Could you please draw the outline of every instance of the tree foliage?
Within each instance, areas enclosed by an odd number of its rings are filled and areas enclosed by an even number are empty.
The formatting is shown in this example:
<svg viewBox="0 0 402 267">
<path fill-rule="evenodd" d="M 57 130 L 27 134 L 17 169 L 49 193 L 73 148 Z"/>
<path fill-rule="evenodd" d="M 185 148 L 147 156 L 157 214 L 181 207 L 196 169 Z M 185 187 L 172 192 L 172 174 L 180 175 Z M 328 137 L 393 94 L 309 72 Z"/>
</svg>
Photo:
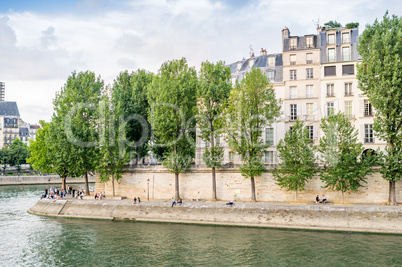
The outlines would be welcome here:
<svg viewBox="0 0 402 267">
<path fill-rule="evenodd" d="M 352 29 L 360 27 L 359 26 L 359 22 L 351 22 L 347 24 L 344 26 L 348 29 Z"/>
<path fill-rule="evenodd" d="M 331 20 L 325 23 L 324 24 L 324 25 L 326 29 L 337 28 L 342 27 L 341 23 L 340 23 L 335 20 L 336 21 Z"/>
<path fill-rule="evenodd" d="M 297 120 L 295 125 L 290 130 L 285 133 L 285 137 L 281 140 L 277 146 L 278 156 L 280 160 L 279 163 L 279 169 L 276 169 L 273 174 L 278 185 L 289 190 L 296 191 L 296 202 L 298 199 L 298 190 L 304 190 L 307 181 L 312 178 L 317 171 L 315 163 L 316 162 L 315 151 L 312 140 L 308 137 L 308 130 L 302 121 Z"/>
<path fill-rule="evenodd" d="M 25 164 L 27 159 L 28 158 L 29 158 L 30 153 L 28 148 L 26 144 L 25 144 L 18 138 L 16 138 L 12 143 L 8 152 L 8 158 L 10 167 L 11 166 L 15 166 L 17 170 L 19 176 L 21 169 L 21 164 Z"/>
<path fill-rule="evenodd" d="M 343 200 L 344 192 L 349 191 L 356 192 L 366 181 L 366 176 L 373 172 L 371 165 L 373 159 L 369 157 L 364 159 L 361 156 L 364 149 L 362 144 L 358 140 L 358 133 L 351 123 L 343 113 L 333 114 L 321 120 L 321 128 L 324 134 L 320 141 L 319 148 L 325 168 L 320 172 L 320 178 L 325 184 L 325 188 L 342 192 L 342 204 Z"/>
<path fill-rule="evenodd" d="M 274 89 L 266 77 L 259 68 L 253 68 L 235 88 L 231 90 L 227 111 L 228 116 L 227 125 L 229 132 L 228 140 L 230 148 L 242 157 L 242 162 L 240 169 L 243 176 L 251 179 L 251 200 L 256 202 L 254 177 L 260 176 L 265 169 L 262 161 L 262 157 L 268 145 L 262 142 L 262 135 L 263 129 L 271 124 L 280 113 L 280 106 L 278 100 L 276 99 Z"/>
<path fill-rule="evenodd" d="M 395 182 L 401 179 L 402 165 L 398 163 L 400 159 L 400 153 L 402 149 L 402 83 L 402 18 L 395 15 L 389 16 L 387 11 L 380 23 L 377 19 L 372 25 L 367 25 L 359 40 L 358 51 L 362 57 L 362 61 L 358 66 L 358 72 L 357 76 L 360 88 L 369 99 L 376 112 L 373 128 L 377 136 L 388 143 L 387 153 L 383 154 L 383 158 L 382 162 L 387 163 L 382 165 L 383 178 L 389 181 L 389 194 L 388 205 L 396 205 L 396 201 Z"/>
</svg>

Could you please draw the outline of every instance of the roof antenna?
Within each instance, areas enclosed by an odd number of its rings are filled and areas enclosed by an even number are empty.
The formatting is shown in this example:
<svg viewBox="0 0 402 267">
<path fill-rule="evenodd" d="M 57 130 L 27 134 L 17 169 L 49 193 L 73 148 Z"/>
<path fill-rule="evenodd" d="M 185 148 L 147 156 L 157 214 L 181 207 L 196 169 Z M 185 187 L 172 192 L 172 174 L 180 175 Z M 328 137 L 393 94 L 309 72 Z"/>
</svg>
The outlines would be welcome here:
<svg viewBox="0 0 402 267">
<path fill-rule="evenodd" d="M 319 17 L 317 21 L 312 20 L 313 23 L 315 27 L 315 29 L 318 29 L 320 26 L 320 20 Z"/>
<path fill-rule="evenodd" d="M 250 43 L 250 48 L 249 46 L 250 50 L 250 57 L 254 57 L 254 52 L 252 47 Z"/>
</svg>

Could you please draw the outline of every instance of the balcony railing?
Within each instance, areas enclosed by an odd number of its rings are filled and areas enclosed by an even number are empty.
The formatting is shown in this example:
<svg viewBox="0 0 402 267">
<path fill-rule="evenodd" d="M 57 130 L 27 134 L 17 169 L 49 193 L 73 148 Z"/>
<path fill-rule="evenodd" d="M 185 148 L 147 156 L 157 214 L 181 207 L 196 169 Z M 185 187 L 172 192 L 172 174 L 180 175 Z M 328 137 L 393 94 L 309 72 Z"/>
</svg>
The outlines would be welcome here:
<svg viewBox="0 0 402 267">
<path fill-rule="evenodd" d="M 369 137 L 367 138 L 368 137 L 364 138 L 364 143 L 375 143 L 375 138 L 373 137 Z"/>
<path fill-rule="evenodd" d="M 364 115 L 364 117 L 370 117 L 374 116 L 374 112 L 365 112 Z"/>
<path fill-rule="evenodd" d="M 313 60 L 306 60 L 306 64 L 313 64 Z"/>
</svg>

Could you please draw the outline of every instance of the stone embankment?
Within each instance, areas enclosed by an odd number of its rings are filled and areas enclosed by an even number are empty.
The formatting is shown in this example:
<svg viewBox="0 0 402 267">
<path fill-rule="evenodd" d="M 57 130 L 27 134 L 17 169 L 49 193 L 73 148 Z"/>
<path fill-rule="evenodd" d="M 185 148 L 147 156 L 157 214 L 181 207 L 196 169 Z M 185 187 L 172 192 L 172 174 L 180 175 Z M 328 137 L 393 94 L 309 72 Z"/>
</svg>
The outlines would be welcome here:
<svg viewBox="0 0 402 267">
<path fill-rule="evenodd" d="M 27 175 L 25 176 L 0 176 L 0 185 L 23 185 L 46 184 L 61 184 L 61 178 L 57 175 L 48 175 L 44 176 L 34 175 Z M 67 184 L 80 183 L 85 183 L 85 182 L 84 178 L 79 177 L 81 178 L 67 178 Z M 88 179 L 89 182 L 95 182 L 96 179 L 95 176 L 89 176 Z"/>
<path fill-rule="evenodd" d="M 291 228 L 321 230 L 371 232 L 394 233 L 402 234 L 402 206 L 360 205 L 299 204 L 255 203 L 236 202 L 232 207 L 222 202 L 185 202 L 180 206 L 171 207 L 170 201 L 157 201 L 143 202 L 134 205 L 132 200 L 96 200 L 88 198 L 83 200 L 77 199 L 60 200 L 40 199 L 28 212 L 33 214 L 60 217 L 118 220 L 179 223 L 265 227 Z"/>
</svg>

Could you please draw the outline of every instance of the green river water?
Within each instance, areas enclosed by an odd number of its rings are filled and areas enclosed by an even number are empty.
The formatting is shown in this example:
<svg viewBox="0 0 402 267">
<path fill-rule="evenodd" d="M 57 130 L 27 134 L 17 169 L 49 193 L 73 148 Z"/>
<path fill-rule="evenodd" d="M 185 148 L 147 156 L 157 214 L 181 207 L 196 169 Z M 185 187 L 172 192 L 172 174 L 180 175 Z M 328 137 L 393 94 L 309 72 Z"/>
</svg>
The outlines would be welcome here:
<svg viewBox="0 0 402 267">
<path fill-rule="evenodd" d="M 357 233 L 290 230 L 230 227 L 169 224 L 121 222 L 75 219 L 62 219 L 31 215 L 26 212 L 39 198 L 45 186 L 0 186 L 0 230 L 2 242 L 0 242 L 0 266 L 207 266 L 402 266 L 402 235 L 365 234 Z"/>
</svg>

